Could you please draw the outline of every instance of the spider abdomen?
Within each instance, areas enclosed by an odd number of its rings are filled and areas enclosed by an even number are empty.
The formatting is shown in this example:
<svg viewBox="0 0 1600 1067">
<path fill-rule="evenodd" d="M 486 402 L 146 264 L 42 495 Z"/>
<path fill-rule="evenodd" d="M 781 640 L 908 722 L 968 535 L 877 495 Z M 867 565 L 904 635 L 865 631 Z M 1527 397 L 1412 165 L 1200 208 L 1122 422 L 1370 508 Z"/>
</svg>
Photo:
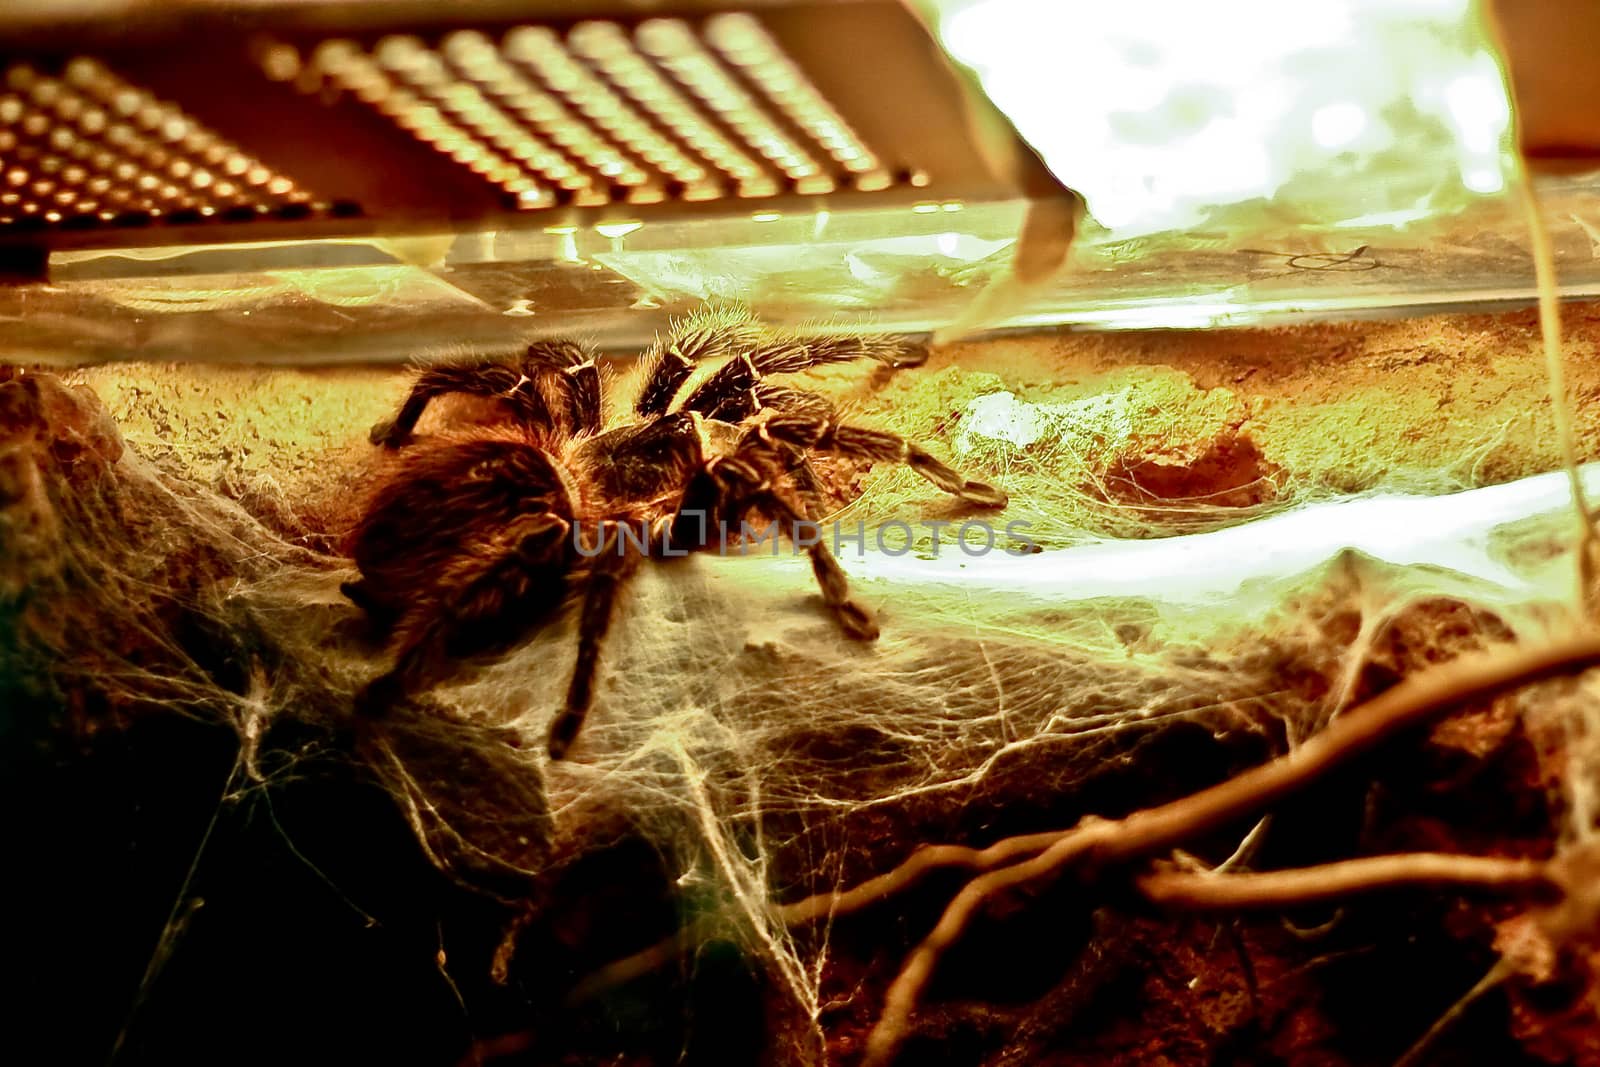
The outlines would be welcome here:
<svg viewBox="0 0 1600 1067">
<path fill-rule="evenodd" d="M 568 523 L 576 511 L 572 485 L 553 457 L 532 442 L 509 435 L 491 434 L 422 444 L 399 455 L 396 472 L 382 483 L 349 538 L 349 551 L 362 574 L 362 593 L 373 606 L 398 615 L 423 591 L 449 581 L 454 563 L 487 550 L 502 534 L 527 516 L 546 514 Z"/>
</svg>

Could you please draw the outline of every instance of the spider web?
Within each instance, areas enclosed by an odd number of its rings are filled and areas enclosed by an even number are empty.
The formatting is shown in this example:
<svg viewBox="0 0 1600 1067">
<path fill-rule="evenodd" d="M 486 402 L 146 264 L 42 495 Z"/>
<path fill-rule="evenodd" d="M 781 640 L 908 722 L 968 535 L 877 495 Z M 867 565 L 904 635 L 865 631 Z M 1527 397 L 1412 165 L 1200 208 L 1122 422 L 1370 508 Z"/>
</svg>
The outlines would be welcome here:
<svg viewBox="0 0 1600 1067">
<path fill-rule="evenodd" d="M 1396 622 L 1425 604 L 1469 605 L 1446 653 L 1510 637 L 1536 639 L 1572 627 L 1572 560 L 1557 548 L 1570 521 L 1560 480 L 1544 479 L 1439 499 L 1358 497 L 1338 512 L 1298 512 L 1206 534 L 1134 543 L 1102 541 L 1025 556 L 844 556 L 859 595 L 879 611 L 884 636 L 871 646 L 844 641 L 821 606 L 803 557 L 698 558 L 644 569 L 625 599 L 604 656 L 597 704 L 570 760 L 550 766 L 541 752 L 577 644 L 571 620 L 548 627 L 515 652 L 367 732 L 350 723 L 351 697 L 382 662 L 338 588 L 345 562 L 289 541 L 241 506 L 122 444 L 90 396 L 48 389 L 46 416 L 0 443 L 0 470 L 14 489 L 0 513 L 0 673 L 12 696 L 59 705 L 77 730 L 108 729 L 136 715 L 174 712 L 230 727 L 240 740 L 230 793 L 267 788 L 299 760 L 359 757 L 393 797 L 433 864 L 467 883 L 512 897 L 620 840 L 642 836 L 658 848 L 681 893 L 684 923 L 739 944 L 780 982 L 816 1035 L 821 1033 L 830 924 L 797 933 L 773 916 L 772 904 L 846 887 L 898 863 L 917 842 L 970 836 L 963 809 L 1035 812 L 1040 825 L 1060 825 L 1061 801 L 1108 764 L 1126 764 L 1161 728 L 1182 723 L 1222 736 L 1257 734 L 1269 750 L 1294 745 L 1361 694 L 1361 675 Z M 1570 738 L 1571 769 L 1560 784 L 1568 836 L 1590 837 L 1600 823 L 1600 735 L 1592 693 L 1581 687 L 1537 711 Z M 1358 538 L 1360 508 L 1401 519 L 1412 540 L 1395 551 L 1397 529 Z M 153 974 L 183 928 L 174 920 L 151 962 Z M 286 723 L 317 726 L 311 742 L 281 729 Z M 279 735 L 298 738 L 288 754 L 274 748 Z"/>
</svg>

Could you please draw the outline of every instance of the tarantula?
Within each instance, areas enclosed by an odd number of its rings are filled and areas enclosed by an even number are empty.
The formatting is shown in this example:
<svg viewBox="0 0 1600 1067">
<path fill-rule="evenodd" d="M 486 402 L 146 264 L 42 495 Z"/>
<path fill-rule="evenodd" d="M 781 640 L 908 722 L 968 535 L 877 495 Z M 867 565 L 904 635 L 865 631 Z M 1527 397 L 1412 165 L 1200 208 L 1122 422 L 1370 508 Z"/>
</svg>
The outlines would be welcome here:
<svg viewBox="0 0 1600 1067">
<path fill-rule="evenodd" d="M 572 341 L 535 341 L 519 358 L 446 362 L 423 367 L 396 416 L 373 426 L 372 443 L 401 451 L 392 477 L 379 486 L 352 532 L 349 548 L 361 577 L 342 588 L 387 640 L 393 665 L 362 691 L 357 705 L 371 715 L 449 679 L 466 659 L 505 653 L 572 599 L 580 601 L 578 654 L 564 704 L 548 731 L 549 757 L 561 760 L 579 732 L 592 702 L 598 658 L 621 586 L 640 561 L 710 549 L 729 527 L 739 531 L 747 516 L 760 516 L 789 532 L 812 518 L 817 482 L 810 455 L 827 453 L 864 460 L 905 463 L 944 491 L 980 507 L 1004 507 L 1004 492 L 962 476 L 920 447 L 890 433 L 839 423 L 829 402 L 816 393 L 770 383 L 767 377 L 866 357 L 894 367 L 920 363 L 926 354 L 903 339 L 850 336 L 807 339 L 767 331 L 743 311 L 708 308 L 677 323 L 645 353 L 630 419 L 612 428 L 604 424 L 605 379 L 590 350 Z M 823 600 L 847 636 L 870 641 L 879 633 L 872 612 L 851 598 L 846 576 L 821 540 L 807 547 Z M 498 399 L 499 423 L 445 433 L 405 449 L 429 401 L 449 393 Z M 726 360 L 696 385 L 690 381 L 697 366 Z"/>
</svg>

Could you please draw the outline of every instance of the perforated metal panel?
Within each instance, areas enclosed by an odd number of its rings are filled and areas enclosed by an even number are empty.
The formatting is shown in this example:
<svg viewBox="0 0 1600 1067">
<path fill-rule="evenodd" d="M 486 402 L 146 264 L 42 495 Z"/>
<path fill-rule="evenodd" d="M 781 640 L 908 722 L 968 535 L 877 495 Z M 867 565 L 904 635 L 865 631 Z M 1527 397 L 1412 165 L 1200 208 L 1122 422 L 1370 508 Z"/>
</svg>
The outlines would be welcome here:
<svg viewBox="0 0 1600 1067">
<path fill-rule="evenodd" d="M 451 13 L 480 5 L 241 3 L 194 4 L 184 17 L 101 19 L 70 28 L 0 23 L 0 180 L 0 244 L 66 247 L 395 233 L 469 224 L 514 225 L 717 212 L 945 197 L 996 199 L 1056 188 L 1045 170 L 980 97 L 950 70 L 917 20 L 895 2 L 704 5 L 670 15 L 639 15 L 632 6 L 493 4 L 495 16 L 464 24 Z"/>
<path fill-rule="evenodd" d="M 164 218 L 196 222 L 211 218 L 242 220 L 264 215 L 293 219 L 332 208 L 175 106 L 134 86 L 91 57 L 75 57 L 54 77 L 27 61 L 11 63 L 3 73 L 4 95 L 0 95 L 0 227 L 29 230 L 52 227 L 139 226 Z"/>
<path fill-rule="evenodd" d="M 878 192 L 897 180 L 753 15 L 726 13 L 710 18 L 700 28 L 682 19 L 650 19 L 631 30 L 613 21 L 584 21 L 564 35 L 544 26 L 517 26 L 498 40 L 476 29 L 451 32 L 432 47 L 413 35 L 386 35 L 368 50 L 347 39 L 325 40 L 305 56 L 289 44 L 270 45 L 261 59 L 264 72 L 311 95 L 332 87 L 349 93 L 411 135 L 514 197 L 516 207 L 538 209 L 568 200 L 579 205 L 771 197 L 787 191 L 810 195 L 832 193 L 841 186 Z"/>
</svg>

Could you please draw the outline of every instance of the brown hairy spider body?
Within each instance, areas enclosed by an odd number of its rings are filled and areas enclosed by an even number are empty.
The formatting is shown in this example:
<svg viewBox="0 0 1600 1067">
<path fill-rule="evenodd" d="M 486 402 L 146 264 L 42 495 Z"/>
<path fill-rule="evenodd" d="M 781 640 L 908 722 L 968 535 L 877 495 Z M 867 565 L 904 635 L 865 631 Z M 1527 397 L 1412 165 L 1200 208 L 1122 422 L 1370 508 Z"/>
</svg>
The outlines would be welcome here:
<svg viewBox="0 0 1600 1067">
<path fill-rule="evenodd" d="M 563 709 L 551 725 L 550 758 L 562 759 L 581 727 L 592 701 L 598 656 L 622 584 L 642 560 L 683 556 L 719 546 L 719 532 L 759 515 L 787 532 L 814 518 L 817 485 L 809 457 L 821 454 L 907 464 L 941 489 L 981 507 L 1004 507 L 1005 493 L 965 477 L 896 435 L 837 422 L 830 404 L 816 393 L 771 384 L 766 377 L 865 357 L 896 367 L 920 362 L 922 355 L 901 340 L 854 336 L 802 340 L 765 331 L 742 311 L 708 310 L 689 317 L 647 351 L 630 423 L 603 426 L 603 379 L 590 352 L 571 342 L 536 342 L 517 360 L 434 364 L 421 370 L 398 415 L 373 427 L 373 442 L 399 451 L 394 473 L 375 492 L 351 536 L 350 551 L 362 577 L 344 587 L 389 643 L 394 662 L 359 697 L 361 711 L 372 715 L 451 678 L 467 660 L 505 652 L 575 599 L 580 604 L 578 653 Z M 412 431 L 430 400 L 451 393 L 499 399 L 505 422 L 441 435 L 410 446 Z M 848 636 L 871 641 L 879 631 L 870 611 L 850 598 L 846 577 L 825 544 L 806 546 L 824 601 Z M 685 389 L 695 367 L 726 359 L 696 386 Z"/>
</svg>

